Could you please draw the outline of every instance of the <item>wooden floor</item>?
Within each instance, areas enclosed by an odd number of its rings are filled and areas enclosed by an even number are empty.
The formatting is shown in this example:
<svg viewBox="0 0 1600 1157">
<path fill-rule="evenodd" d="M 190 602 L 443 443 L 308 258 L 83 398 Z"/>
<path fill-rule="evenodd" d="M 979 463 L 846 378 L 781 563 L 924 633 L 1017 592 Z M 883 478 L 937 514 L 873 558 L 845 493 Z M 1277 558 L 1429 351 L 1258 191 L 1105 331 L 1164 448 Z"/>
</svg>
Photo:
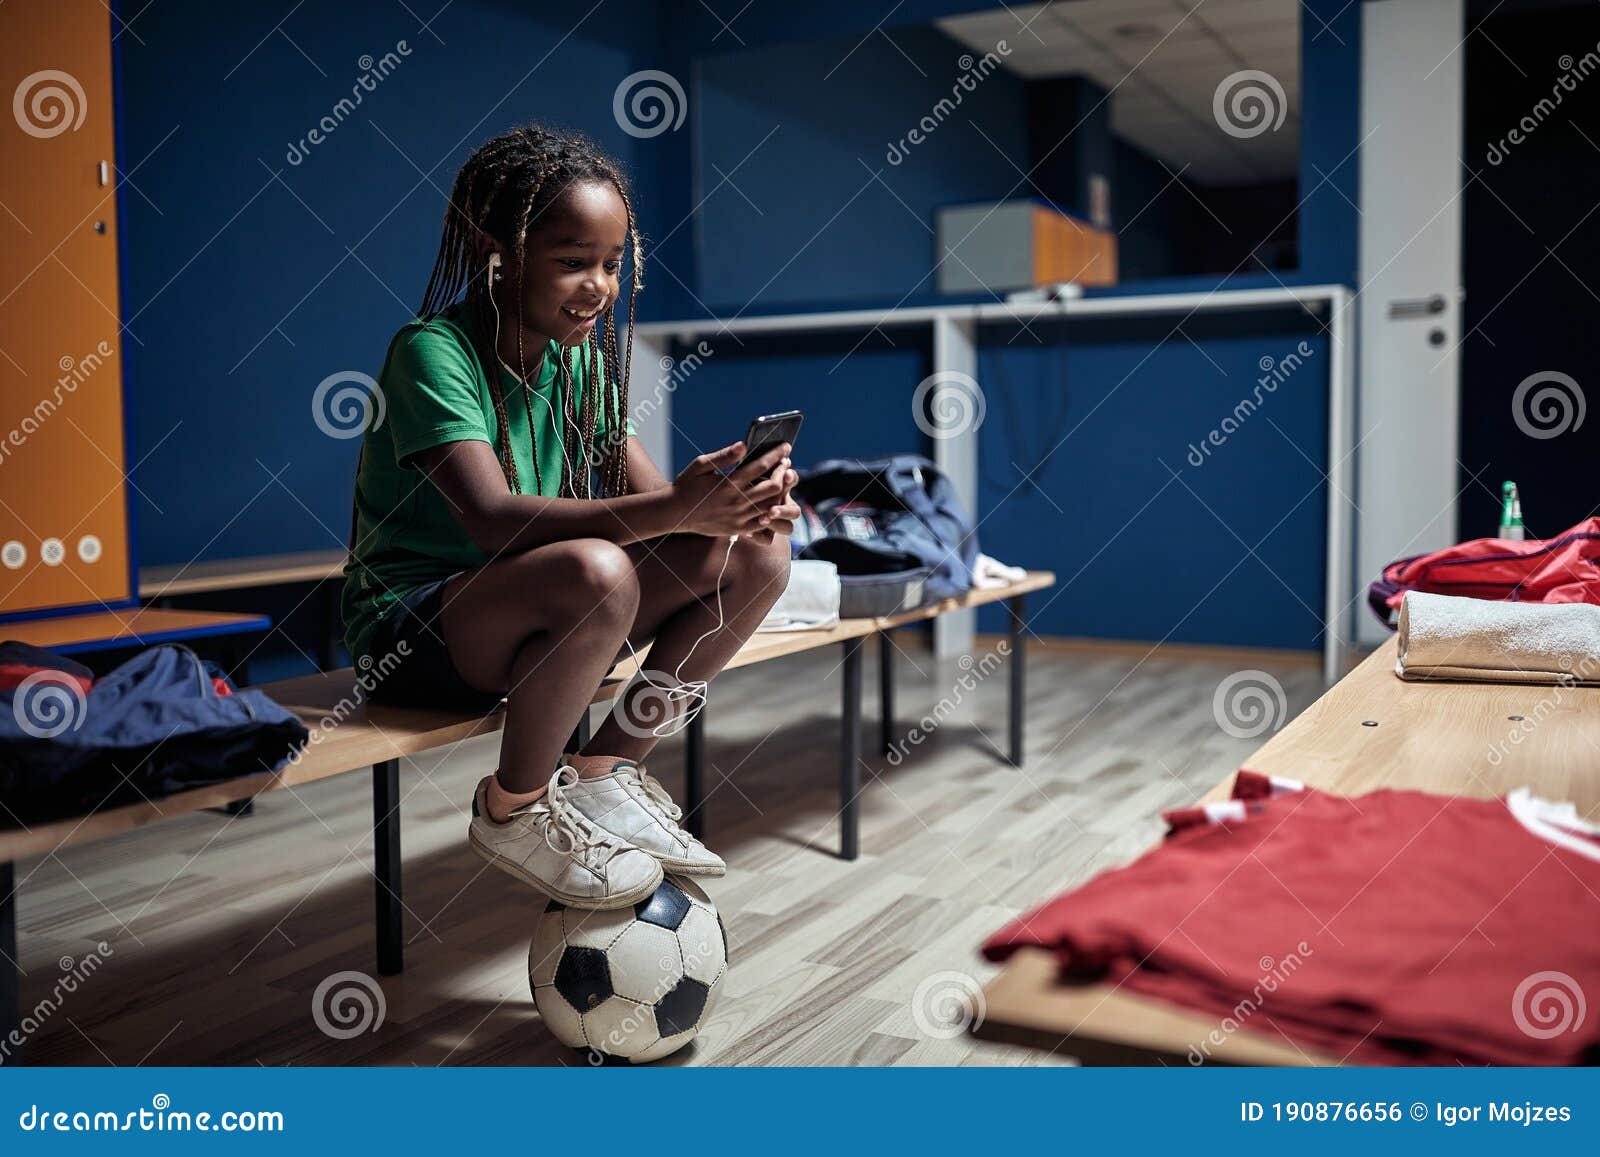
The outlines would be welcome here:
<svg viewBox="0 0 1600 1157">
<path fill-rule="evenodd" d="M 1036 647 L 1029 662 L 1029 765 L 1021 772 L 1002 764 L 1006 689 L 1003 665 L 969 693 L 957 687 L 965 668 L 933 660 L 903 637 L 899 693 L 903 729 L 947 698 L 957 709 L 897 766 L 874 754 L 863 774 L 862 859 L 850 865 L 836 860 L 837 655 L 815 651 L 728 673 L 714 688 L 708 720 L 711 845 L 729 860 L 728 877 L 709 886 L 728 926 L 733 961 L 714 1012 L 695 1045 L 665 1063 L 808 1065 L 1021 1065 L 1071 1061 L 949 1033 L 928 1005 L 953 988 L 975 988 L 994 972 L 976 956 L 979 941 L 1021 910 L 1139 852 L 1158 836 L 1161 809 L 1197 799 L 1266 738 L 1232 738 L 1213 719 L 1213 692 L 1239 667 L 1264 667 L 1282 683 L 1291 719 L 1320 692 L 1316 668 L 1304 664 L 1077 653 Z M 60 994 L 24 1047 L 26 1064 L 584 1064 L 543 1030 L 527 990 L 527 937 L 544 901 L 473 857 L 463 840 L 470 789 L 495 760 L 497 735 L 401 766 L 409 946 L 404 976 L 383 979 L 382 1027 L 353 1039 L 330 1039 L 313 1020 L 313 993 L 328 976 L 348 969 L 373 974 L 370 784 L 360 773 L 265 797 L 249 818 L 202 813 L 18 866 L 24 1013 Z M 679 739 L 668 740 L 652 763 L 670 789 L 680 788 Z M 98 970 L 62 994 L 58 982 L 105 942 Z M 875 695 L 868 695 L 867 734 L 876 749 Z"/>
</svg>

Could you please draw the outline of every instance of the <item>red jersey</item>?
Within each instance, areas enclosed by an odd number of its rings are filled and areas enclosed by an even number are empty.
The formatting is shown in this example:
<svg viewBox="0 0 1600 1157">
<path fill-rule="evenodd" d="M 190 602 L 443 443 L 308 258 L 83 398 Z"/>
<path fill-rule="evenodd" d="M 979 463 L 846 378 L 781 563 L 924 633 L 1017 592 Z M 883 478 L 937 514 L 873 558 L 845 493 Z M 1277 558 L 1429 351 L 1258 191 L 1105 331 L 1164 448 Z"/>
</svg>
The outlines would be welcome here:
<svg viewBox="0 0 1600 1157">
<path fill-rule="evenodd" d="M 1054 949 L 1065 981 L 1107 982 L 1218 1017 L 1219 1029 L 1192 1043 L 1190 1061 L 1199 1064 L 1225 1036 L 1243 1025 L 1330 1055 L 1369 1063 L 1570 1064 L 1600 1062 L 1600 827 L 1579 819 L 1571 805 L 1549 804 L 1520 789 L 1501 801 L 1386 790 L 1348 798 L 1304 789 L 1296 782 L 1240 772 L 1230 802 L 1169 813 L 1169 838 L 1131 865 L 1107 872 L 1013 922 L 985 943 L 985 956 L 999 961 L 1022 945 Z"/>
</svg>

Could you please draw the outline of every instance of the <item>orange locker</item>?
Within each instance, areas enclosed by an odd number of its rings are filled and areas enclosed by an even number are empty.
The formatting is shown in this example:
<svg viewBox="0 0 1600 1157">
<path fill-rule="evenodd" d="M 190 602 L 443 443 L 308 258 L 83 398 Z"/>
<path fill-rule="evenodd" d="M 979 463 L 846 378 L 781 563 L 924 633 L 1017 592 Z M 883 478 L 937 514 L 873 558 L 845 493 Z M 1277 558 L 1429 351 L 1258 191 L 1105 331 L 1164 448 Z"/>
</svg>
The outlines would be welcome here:
<svg viewBox="0 0 1600 1157">
<path fill-rule="evenodd" d="M 37 609 L 125 602 L 132 592 L 122 393 L 123 340 L 118 289 L 114 98 L 110 11 L 98 0 L 57 0 L 49 4 L 0 4 L 0 92 L 12 95 L 11 114 L 0 126 L 0 440 L 0 614 Z"/>
</svg>

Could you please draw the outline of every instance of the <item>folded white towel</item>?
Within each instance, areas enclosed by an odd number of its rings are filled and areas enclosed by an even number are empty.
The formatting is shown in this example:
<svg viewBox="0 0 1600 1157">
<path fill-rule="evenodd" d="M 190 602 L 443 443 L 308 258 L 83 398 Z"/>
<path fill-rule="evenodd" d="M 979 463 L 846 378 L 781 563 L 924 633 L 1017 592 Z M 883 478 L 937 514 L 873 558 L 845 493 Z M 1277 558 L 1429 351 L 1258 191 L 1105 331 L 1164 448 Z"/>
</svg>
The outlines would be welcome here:
<svg viewBox="0 0 1600 1157">
<path fill-rule="evenodd" d="M 1600 682 L 1600 606 L 1576 603 L 1545 604 L 1493 601 L 1409 591 L 1400 609 L 1397 675 L 1408 680 L 1439 679 L 1518 683 Z"/>
<path fill-rule="evenodd" d="M 1024 568 L 1007 565 L 985 554 L 979 553 L 975 564 L 973 575 L 973 586 L 978 589 L 998 587 L 1022 580 L 1028 574 Z"/>
<path fill-rule="evenodd" d="M 841 595 L 841 587 L 835 563 L 816 560 L 796 560 L 791 563 L 788 585 L 757 630 L 765 632 L 791 631 L 828 628 L 838 624 Z"/>
</svg>

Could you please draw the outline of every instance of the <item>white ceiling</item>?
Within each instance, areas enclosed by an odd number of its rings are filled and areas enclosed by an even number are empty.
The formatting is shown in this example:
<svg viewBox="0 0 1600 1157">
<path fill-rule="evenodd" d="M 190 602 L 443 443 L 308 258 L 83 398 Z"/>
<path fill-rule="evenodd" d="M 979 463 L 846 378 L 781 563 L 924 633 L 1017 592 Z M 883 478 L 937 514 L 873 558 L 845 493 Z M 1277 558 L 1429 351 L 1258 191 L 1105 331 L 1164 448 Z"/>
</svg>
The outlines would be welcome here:
<svg viewBox="0 0 1600 1157">
<path fill-rule="evenodd" d="M 1298 166 L 1300 89 L 1300 10 L 1297 0 L 1056 0 L 1052 3 L 1016 5 L 939 20 L 938 27 L 979 54 L 993 50 L 1003 38 L 1010 52 L 1001 59 L 1008 70 L 1029 79 L 1083 74 L 1110 91 L 1113 130 L 1190 179 L 1207 184 L 1235 184 L 1296 176 Z M 1213 113 L 1213 99 L 1224 79 L 1243 70 L 1259 70 L 1275 78 L 1284 93 L 1286 110 L 1281 126 L 1244 139 L 1223 131 Z"/>
</svg>

